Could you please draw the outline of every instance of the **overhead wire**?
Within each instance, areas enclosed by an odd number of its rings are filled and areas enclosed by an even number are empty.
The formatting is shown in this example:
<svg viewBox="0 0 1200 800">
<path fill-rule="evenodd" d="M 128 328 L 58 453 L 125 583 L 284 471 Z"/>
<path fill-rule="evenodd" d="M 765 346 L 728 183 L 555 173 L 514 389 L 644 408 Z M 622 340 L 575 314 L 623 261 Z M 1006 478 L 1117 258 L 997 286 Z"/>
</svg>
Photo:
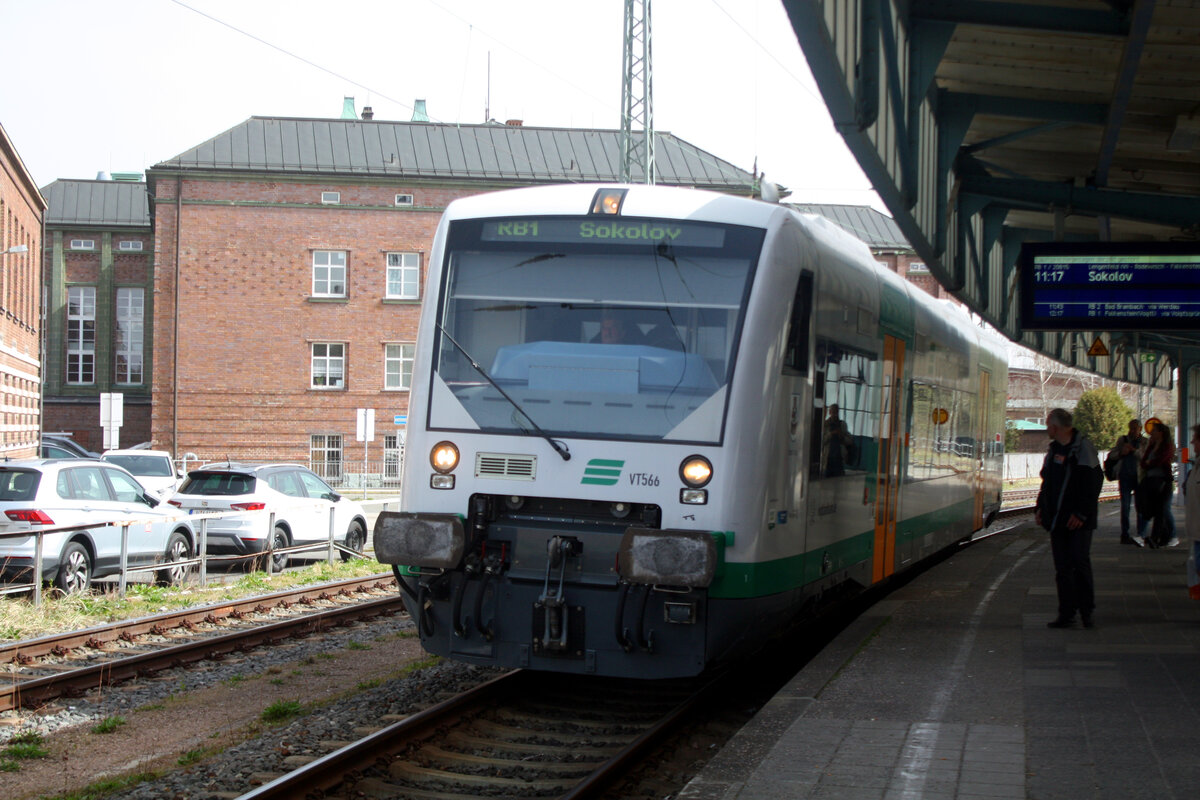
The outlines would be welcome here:
<svg viewBox="0 0 1200 800">
<path fill-rule="evenodd" d="M 302 63 L 370 93 L 411 112 L 413 106 L 382 91 L 343 74 L 180 0 L 169 0 L 181 7 Z M 596 97 L 587 90 L 564 78 L 561 71 L 552 70 L 526 55 L 520 48 L 513 47 L 500 38 L 491 34 L 437 0 L 425 0 L 431 5 L 468 26 L 471 33 L 478 30 L 480 34 L 493 40 L 529 63 L 611 110 L 616 110 L 608 101 Z M 794 73 L 773 53 L 769 50 L 726 9 L 716 0 L 711 0 L 714 6 L 733 22 L 752 44 L 768 56 L 779 68 L 811 97 L 824 107 L 824 101 L 799 77 Z M 430 113 L 430 120 L 441 124 L 454 125 L 478 144 L 492 149 L 533 170 L 533 159 L 516 153 L 491 139 L 484 140 L 473 124 L 463 128 L 462 122 L 450 122 Z M 694 145 L 690 145 L 688 156 L 721 173 L 731 164 Z M 563 175 L 567 180 L 576 181 L 575 176 Z M 676 139 L 682 147 L 685 140 Z M 868 189 L 852 191 L 873 191 Z M 466 79 L 464 70 L 464 88 Z"/>
</svg>

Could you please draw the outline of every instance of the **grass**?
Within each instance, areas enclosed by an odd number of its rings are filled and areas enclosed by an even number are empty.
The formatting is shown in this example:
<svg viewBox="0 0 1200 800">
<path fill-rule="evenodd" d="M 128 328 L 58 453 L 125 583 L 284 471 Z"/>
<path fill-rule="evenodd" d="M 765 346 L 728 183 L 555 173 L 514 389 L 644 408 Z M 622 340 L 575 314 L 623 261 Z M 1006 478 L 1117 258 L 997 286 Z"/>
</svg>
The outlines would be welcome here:
<svg viewBox="0 0 1200 800">
<path fill-rule="evenodd" d="M 12 737 L 4 748 L 0 750 L 0 763 L 4 771 L 18 771 L 20 767 L 18 762 L 22 760 L 41 759 L 49 756 L 49 752 L 44 746 L 44 740 L 42 736 L 34 732 L 25 732 Z"/>
<path fill-rule="evenodd" d="M 260 572 L 248 573 L 231 584 L 214 584 L 203 590 L 196 586 L 162 587 L 145 584 L 130 584 L 124 599 L 118 597 L 115 588 L 106 590 L 97 589 L 89 594 L 66 596 L 50 591 L 44 593 L 41 607 L 32 606 L 32 598 L 22 595 L 10 595 L 0 598 L 0 641 L 18 641 L 138 617 L 243 598 L 247 596 L 285 590 L 289 588 L 386 572 L 385 567 L 370 558 L 329 564 L 318 562 L 307 568 L 273 576 Z"/>
<path fill-rule="evenodd" d="M 370 646 L 359 642 L 355 640 L 350 640 L 347 645 L 348 650 L 369 650 L 372 648 Z"/>
<path fill-rule="evenodd" d="M 153 780 L 160 776 L 155 773 L 140 773 L 132 775 L 98 781 L 82 789 L 52 796 L 46 796 L 42 800 L 99 800 L 144 782 Z"/>
<path fill-rule="evenodd" d="M 127 723 L 123 716 L 117 715 L 106 718 L 92 728 L 92 733 L 103 734 L 111 733 Z"/>
<path fill-rule="evenodd" d="M 280 723 L 304 713 L 302 703 L 292 700 L 281 700 L 271 704 L 264 709 L 260 716 L 261 720 L 269 724 L 273 724 Z"/>
</svg>

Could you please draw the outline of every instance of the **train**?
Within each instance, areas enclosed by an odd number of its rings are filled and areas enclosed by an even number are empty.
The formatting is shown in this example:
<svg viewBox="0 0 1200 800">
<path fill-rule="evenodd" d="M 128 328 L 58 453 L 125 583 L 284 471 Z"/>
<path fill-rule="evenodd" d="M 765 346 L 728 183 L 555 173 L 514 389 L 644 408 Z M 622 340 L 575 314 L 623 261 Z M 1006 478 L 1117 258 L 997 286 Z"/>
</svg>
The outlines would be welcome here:
<svg viewBox="0 0 1200 800">
<path fill-rule="evenodd" d="M 393 568 L 426 650 L 449 659 L 499 667 L 655 679 L 692 676 L 745 654 L 790 624 L 906 570 L 984 527 L 1000 507 L 1007 366 L 1004 342 L 947 301 L 935 299 L 877 262 L 866 245 L 828 221 L 772 202 L 693 189 L 647 185 L 575 184 L 502 190 L 449 203 L 434 236 L 412 370 L 399 511 L 380 513 L 373 532 L 376 558 Z"/>
</svg>

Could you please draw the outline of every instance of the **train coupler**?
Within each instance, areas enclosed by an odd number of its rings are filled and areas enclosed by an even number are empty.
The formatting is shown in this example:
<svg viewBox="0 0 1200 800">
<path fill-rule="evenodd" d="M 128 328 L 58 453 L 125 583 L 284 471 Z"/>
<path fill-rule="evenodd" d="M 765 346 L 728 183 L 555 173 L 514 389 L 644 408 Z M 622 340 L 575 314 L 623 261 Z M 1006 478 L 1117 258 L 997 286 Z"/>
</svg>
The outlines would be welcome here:
<svg viewBox="0 0 1200 800">
<path fill-rule="evenodd" d="M 570 650 L 571 611 L 565 599 L 565 578 L 568 560 L 582 554 L 582 543 L 573 537 L 555 536 L 547 542 L 547 562 L 543 590 L 534 605 L 535 618 L 540 615 L 543 621 L 540 639 L 535 636 L 534 648 L 558 653 Z"/>
</svg>

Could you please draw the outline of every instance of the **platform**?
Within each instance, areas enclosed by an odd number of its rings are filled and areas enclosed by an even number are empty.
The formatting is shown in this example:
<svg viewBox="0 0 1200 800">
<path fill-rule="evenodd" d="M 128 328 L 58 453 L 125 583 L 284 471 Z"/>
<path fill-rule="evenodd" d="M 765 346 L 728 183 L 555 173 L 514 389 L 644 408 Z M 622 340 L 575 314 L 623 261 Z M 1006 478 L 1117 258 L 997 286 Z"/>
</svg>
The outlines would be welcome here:
<svg viewBox="0 0 1200 800">
<path fill-rule="evenodd" d="M 1091 551 L 1097 591 L 1096 628 L 1047 629 L 1057 610 L 1049 537 L 1029 519 L 962 549 L 872 607 L 847 628 L 759 712 L 678 796 L 690 800 L 833 798 L 839 800 L 921 798 L 1153 799 L 1195 797 L 1200 788 L 1200 601 L 1189 600 L 1186 584 L 1187 539 L 1176 548 L 1150 550 L 1119 544 L 1118 504 L 1105 502 Z M 1175 518 L 1182 534 L 1183 508 L 1175 506 Z"/>
</svg>

